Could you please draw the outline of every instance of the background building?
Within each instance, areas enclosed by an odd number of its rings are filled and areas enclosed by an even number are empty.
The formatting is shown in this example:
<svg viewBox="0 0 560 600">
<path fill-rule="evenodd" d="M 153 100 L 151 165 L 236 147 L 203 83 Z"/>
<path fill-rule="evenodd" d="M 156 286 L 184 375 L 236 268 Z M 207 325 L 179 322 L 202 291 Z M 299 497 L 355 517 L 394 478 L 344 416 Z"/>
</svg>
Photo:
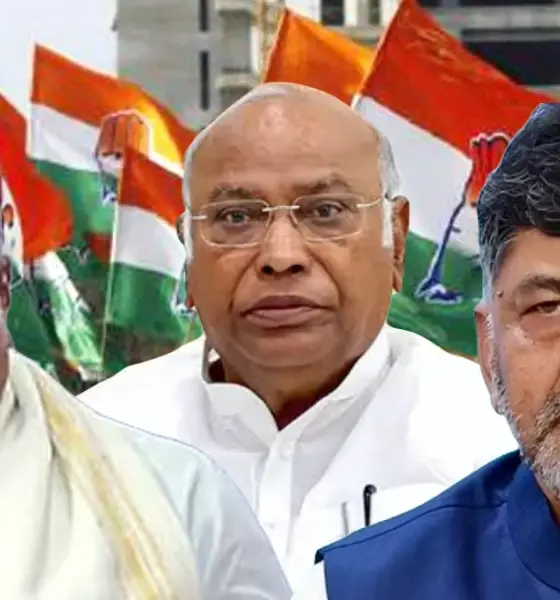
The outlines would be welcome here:
<svg viewBox="0 0 560 600">
<path fill-rule="evenodd" d="M 137 82 L 173 109 L 187 124 L 196 129 L 202 127 L 226 106 L 252 88 L 256 82 L 256 71 L 253 35 L 256 2 L 252 0 L 119 0 L 115 25 L 117 33 L 117 57 L 119 75 Z"/>
<path fill-rule="evenodd" d="M 374 45 L 395 10 L 398 0 L 119 0 L 116 21 L 119 75 L 137 82 L 166 103 L 193 128 L 200 128 L 256 84 L 262 57 L 270 45 L 279 13 L 284 5 L 325 24 L 366 45 Z M 444 27 L 460 39 L 472 51 L 494 64 L 519 83 L 560 95 L 560 72 L 557 59 L 560 55 L 560 0 L 420 0 Z"/>
<path fill-rule="evenodd" d="M 422 0 L 422 4 L 430 9 L 444 27 L 461 39 L 464 45 L 474 53 L 494 64 L 518 83 L 560 96 L 560 70 L 557 65 L 560 55 L 560 0 Z"/>
</svg>

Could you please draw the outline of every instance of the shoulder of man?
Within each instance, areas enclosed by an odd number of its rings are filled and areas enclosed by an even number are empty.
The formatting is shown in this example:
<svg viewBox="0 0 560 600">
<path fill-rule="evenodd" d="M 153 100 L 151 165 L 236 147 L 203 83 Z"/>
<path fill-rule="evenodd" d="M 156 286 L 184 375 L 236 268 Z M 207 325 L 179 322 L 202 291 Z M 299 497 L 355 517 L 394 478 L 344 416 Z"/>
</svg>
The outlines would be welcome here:
<svg viewBox="0 0 560 600">
<path fill-rule="evenodd" d="M 283 600 L 289 598 L 289 588 L 269 542 L 242 494 L 224 471 L 206 455 L 192 446 L 113 422 L 126 441 L 137 451 L 150 467 L 180 517 L 193 547 L 205 596 L 212 600 Z"/>
<path fill-rule="evenodd" d="M 475 543 L 478 533 L 497 515 L 496 511 L 506 502 L 509 486 L 520 464 L 519 452 L 513 452 L 490 463 L 419 507 L 388 520 L 363 529 L 318 551 L 316 561 L 325 563 L 326 578 L 345 576 L 350 595 L 362 576 L 381 582 L 387 578 L 387 585 L 395 585 L 395 577 L 407 576 L 415 564 L 427 566 L 433 560 L 436 569 L 438 562 L 441 566 L 454 553 L 454 548 L 465 547 L 471 539 Z M 462 543 L 457 545 L 458 538 Z"/>
<path fill-rule="evenodd" d="M 78 396 L 80 401 L 97 411 L 116 420 L 128 422 L 136 426 L 141 426 L 135 422 L 130 422 L 131 411 L 139 413 L 147 406 L 151 407 L 170 396 L 174 390 L 184 389 L 189 380 L 200 375 L 202 369 L 204 338 L 199 338 L 171 352 L 148 361 L 130 366 L 113 376 L 95 385 Z"/>
</svg>

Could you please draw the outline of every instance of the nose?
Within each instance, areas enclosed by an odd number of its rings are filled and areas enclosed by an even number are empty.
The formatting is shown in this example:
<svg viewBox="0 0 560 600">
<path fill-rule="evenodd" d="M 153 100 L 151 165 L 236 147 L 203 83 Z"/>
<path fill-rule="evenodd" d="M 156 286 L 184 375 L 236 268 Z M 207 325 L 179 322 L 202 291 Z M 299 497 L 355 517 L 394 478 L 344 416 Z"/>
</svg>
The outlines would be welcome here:
<svg viewBox="0 0 560 600">
<path fill-rule="evenodd" d="M 256 266 L 260 274 L 268 277 L 286 274 L 295 275 L 305 271 L 309 268 L 310 256 L 304 239 L 288 213 L 276 213 L 266 235 L 261 244 L 259 254 L 256 261 Z"/>
</svg>

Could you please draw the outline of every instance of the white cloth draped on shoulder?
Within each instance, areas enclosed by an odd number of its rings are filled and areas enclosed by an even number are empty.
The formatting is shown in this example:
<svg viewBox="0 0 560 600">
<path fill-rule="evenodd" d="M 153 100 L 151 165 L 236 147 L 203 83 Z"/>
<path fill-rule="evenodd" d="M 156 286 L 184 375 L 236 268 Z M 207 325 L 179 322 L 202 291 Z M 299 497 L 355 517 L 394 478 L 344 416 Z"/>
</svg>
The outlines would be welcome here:
<svg viewBox="0 0 560 600">
<path fill-rule="evenodd" d="M 8 600 L 199 600 L 200 596 L 193 551 L 179 519 L 157 481 L 138 455 L 120 436 L 111 424 L 89 411 L 31 361 L 11 350 L 9 358 L 9 379 L 0 403 L 0 598 Z"/>
</svg>

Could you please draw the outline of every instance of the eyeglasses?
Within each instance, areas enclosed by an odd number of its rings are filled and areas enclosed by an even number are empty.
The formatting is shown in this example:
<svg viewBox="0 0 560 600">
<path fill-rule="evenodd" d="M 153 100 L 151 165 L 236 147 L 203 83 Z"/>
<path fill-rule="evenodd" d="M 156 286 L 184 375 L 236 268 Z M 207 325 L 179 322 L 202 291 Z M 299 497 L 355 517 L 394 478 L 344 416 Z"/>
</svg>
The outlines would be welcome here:
<svg viewBox="0 0 560 600">
<path fill-rule="evenodd" d="M 288 213 L 293 223 L 306 240 L 313 242 L 325 242 L 338 240 L 360 232 L 363 225 L 362 209 L 373 207 L 380 204 L 382 197 L 367 203 L 365 198 L 359 195 L 348 193 L 330 193 L 298 197 L 291 205 L 270 206 L 266 201 L 251 199 L 240 199 L 214 202 L 206 205 L 197 213 L 191 215 L 192 221 L 199 223 L 201 236 L 209 244 L 222 247 L 244 247 L 260 245 L 264 239 L 275 214 L 284 211 Z"/>
</svg>

